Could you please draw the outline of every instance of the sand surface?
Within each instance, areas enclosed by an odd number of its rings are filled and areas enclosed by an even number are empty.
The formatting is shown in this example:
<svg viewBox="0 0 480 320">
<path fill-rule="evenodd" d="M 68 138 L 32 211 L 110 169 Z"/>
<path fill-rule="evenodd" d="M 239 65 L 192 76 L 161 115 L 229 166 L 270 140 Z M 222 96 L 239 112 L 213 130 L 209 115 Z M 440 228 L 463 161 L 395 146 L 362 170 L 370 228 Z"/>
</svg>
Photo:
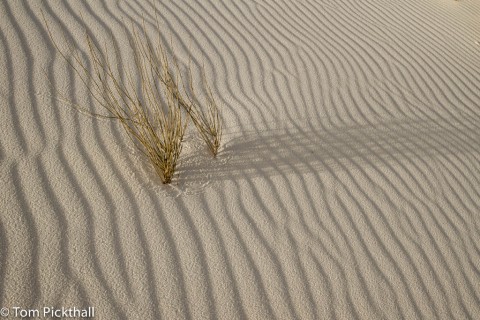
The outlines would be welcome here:
<svg viewBox="0 0 480 320">
<path fill-rule="evenodd" d="M 37 309 L 45 307 L 95 307 L 95 319 L 480 319 L 480 2 L 476 0 L 361 0 L 338 0 L 159 1 L 156 5 L 162 31 L 161 39 L 184 67 L 191 60 L 195 77 L 199 77 L 201 64 L 223 109 L 225 131 L 223 150 L 215 161 L 190 130 L 175 183 L 163 186 L 117 123 L 79 114 L 64 102 L 53 99 L 46 77 L 72 100 L 98 109 L 50 41 L 41 14 L 42 9 L 61 48 L 66 49 L 69 41 L 85 56 L 84 26 L 99 44 L 108 41 L 120 69 L 132 62 L 128 52 L 129 32 L 124 27 L 139 26 L 144 17 L 149 34 L 154 38 L 155 7 L 149 0 L 42 1 L 0 0 L 0 307 Z"/>
</svg>

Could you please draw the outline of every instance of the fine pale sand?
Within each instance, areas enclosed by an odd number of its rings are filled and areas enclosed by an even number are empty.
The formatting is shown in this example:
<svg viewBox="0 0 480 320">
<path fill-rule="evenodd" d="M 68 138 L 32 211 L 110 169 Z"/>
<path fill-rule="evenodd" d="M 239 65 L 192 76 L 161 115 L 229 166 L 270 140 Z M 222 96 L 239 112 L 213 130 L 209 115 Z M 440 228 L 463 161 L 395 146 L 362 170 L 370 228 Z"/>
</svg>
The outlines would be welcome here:
<svg viewBox="0 0 480 320">
<path fill-rule="evenodd" d="M 480 319 L 480 2 L 476 0 L 378 0 L 331 0 L 159 1 L 141 0 L 41 1 L 0 0 L 0 256 L 0 307 L 34 309 L 46 307 L 95 307 L 95 319 Z M 53 98 L 47 79 L 70 99 L 100 111 L 51 43 L 41 15 L 42 9 L 59 46 L 68 54 L 69 42 L 86 58 L 85 25 L 97 44 L 107 43 L 110 56 L 121 71 L 133 63 L 128 44 L 131 28 L 144 22 L 152 41 L 156 41 L 155 8 L 158 12 L 162 43 L 177 56 L 183 68 L 191 61 L 195 82 L 200 79 L 202 63 L 215 95 L 223 107 L 225 141 L 217 160 L 212 159 L 190 126 L 177 177 L 171 186 L 163 186 L 117 123 L 77 113 L 65 102 Z"/>
</svg>

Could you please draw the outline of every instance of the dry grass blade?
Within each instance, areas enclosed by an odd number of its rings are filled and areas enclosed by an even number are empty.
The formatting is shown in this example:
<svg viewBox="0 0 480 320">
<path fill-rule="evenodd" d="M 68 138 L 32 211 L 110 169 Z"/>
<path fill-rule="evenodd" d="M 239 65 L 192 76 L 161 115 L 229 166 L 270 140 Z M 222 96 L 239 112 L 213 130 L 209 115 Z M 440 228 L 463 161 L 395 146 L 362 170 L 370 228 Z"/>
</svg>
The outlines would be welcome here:
<svg viewBox="0 0 480 320">
<path fill-rule="evenodd" d="M 80 57 L 77 50 L 70 50 L 73 54 L 73 61 L 66 56 L 57 44 L 44 17 L 49 35 L 56 49 L 78 76 L 96 102 L 108 113 L 105 117 L 114 119 L 120 122 L 133 142 L 150 161 L 163 183 L 170 183 L 175 173 L 182 149 L 182 144 L 187 122 L 182 115 L 180 103 L 177 98 L 178 92 L 173 88 L 178 88 L 178 84 L 170 72 L 167 57 L 162 50 L 161 56 L 156 55 L 147 39 L 145 28 L 141 34 L 133 28 L 133 39 L 129 42 L 134 55 L 134 66 L 126 71 L 126 80 L 114 72 L 106 44 L 102 52 L 95 44 L 91 37 L 86 34 L 86 42 L 88 46 L 88 62 L 92 67 L 88 68 L 87 64 Z M 79 110 L 85 112 L 88 108 L 73 104 Z M 163 81 L 167 77 L 169 82 Z"/>
<path fill-rule="evenodd" d="M 189 115 L 196 128 L 212 154 L 215 158 L 218 153 L 221 142 L 222 134 L 222 124 L 219 107 L 215 100 L 213 93 L 206 79 L 204 67 L 202 70 L 202 81 L 203 85 L 206 90 L 206 108 L 202 106 L 197 97 L 194 89 L 191 69 L 189 66 L 188 73 L 188 83 L 190 95 L 186 93 L 185 83 L 182 81 L 183 90 L 184 94 L 182 95 L 179 90 L 178 85 L 171 89 L 175 93 L 179 103 Z M 169 84 L 175 86 L 175 82 L 170 81 Z M 177 70 L 179 69 L 177 63 L 176 65 Z"/>
<path fill-rule="evenodd" d="M 191 74 L 191 70 L 189 70 L 189 80 L 190 92 L 192 92 L 192 96 L 189 100 L 189 103 L 185 109 L 190 116 L 191 120 L 195 125 L 200 135 L 215 158 L 217 154 L 220 146 L 222 135 L 222 125 L 219 108 L 214 98 L 212 91 L 207 82 L 204 68 L 202 74 L 202 78 L 204 86 L 206 89 L 206 98 L 207 110 L 203 110 L 198 103 L 195 102 L 199 100 L 195 96 Z"/>
</svg>

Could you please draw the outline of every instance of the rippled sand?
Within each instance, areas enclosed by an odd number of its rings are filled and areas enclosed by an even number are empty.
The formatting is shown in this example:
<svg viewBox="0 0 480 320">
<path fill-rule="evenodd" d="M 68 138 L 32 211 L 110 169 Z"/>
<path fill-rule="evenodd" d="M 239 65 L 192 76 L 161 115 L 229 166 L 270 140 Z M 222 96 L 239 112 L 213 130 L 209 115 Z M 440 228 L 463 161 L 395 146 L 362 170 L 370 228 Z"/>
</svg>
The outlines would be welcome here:
<svg viewBox="0 0 480 320">
<path fill-rule="evenodd" d="M 254 1 L 160 1 L 155 4 L 147 0 L 37 1 L 1 0 L 0 5 L 0 183 L 0 307 L 39 309 L 45 307 L 95 307 L 95 319 L 478 319 L 480 312 L 480 4 L 477 0 L 335 1 Z M 43 23 L 42 10 L 60 46 L 66 50 L 68 41 L 86 56 L 87 48 L 83 34 L 85 25 L 98 45 L 107 41 L 120 70 L 133 62 L 128 50 L 131 25 L 139 27 L 143 18 L 151 39 L 155 39 L 155 7 L 158 13 L 164 45 L 186 66 L 190 58 L 197 79 L 203 63 L 217 100 L 223 105 L 225 145 L 215 161 L 190 130 L 177 179 L 171 186 L 163 186 L 117 123 L 78 114 L 65 103 L 53 98 L 46 76 L 72 100 L 96 108 L 86 91 L 55 49 Z"/>
</svg>

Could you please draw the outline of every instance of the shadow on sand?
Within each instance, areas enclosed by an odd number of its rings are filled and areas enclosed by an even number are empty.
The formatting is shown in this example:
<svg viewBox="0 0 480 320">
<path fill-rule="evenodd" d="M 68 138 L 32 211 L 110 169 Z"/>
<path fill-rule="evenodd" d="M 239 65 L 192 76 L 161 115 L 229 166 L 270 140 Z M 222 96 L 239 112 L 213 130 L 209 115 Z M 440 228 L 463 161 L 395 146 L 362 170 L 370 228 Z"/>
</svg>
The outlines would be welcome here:
<svg viewBox="0 0 480 320">
<path fill-rule="evenodd" d="M 335 170 L 342 170 L 360 165 L 378 166 L 385 162 L 398 161 L 406 158 L 411 159 L 474 151 L 477 145 L 474 141 L 480 138 L 479 130 L 457 123 L 448 123 L 444 121 L 422 120 L 423 121 L 405 120 L 401 121 L 379 123 L 374 125 L 342 127 L 329 130 L 317 130 L 311 127 L 302 127 L 298 126 L 273 130 L 244 132 L 236 134 L 229 140 L 217 159 L 213 159 L 204 151 L 188 155 L 183 160 L 180 168 L 181 180 L 186 182 L 205 179 L 214 180 L 222 180 L 243 177 L 269 176 L 293 173 L 302 174 L 314 171 Z"/>
</svg>

